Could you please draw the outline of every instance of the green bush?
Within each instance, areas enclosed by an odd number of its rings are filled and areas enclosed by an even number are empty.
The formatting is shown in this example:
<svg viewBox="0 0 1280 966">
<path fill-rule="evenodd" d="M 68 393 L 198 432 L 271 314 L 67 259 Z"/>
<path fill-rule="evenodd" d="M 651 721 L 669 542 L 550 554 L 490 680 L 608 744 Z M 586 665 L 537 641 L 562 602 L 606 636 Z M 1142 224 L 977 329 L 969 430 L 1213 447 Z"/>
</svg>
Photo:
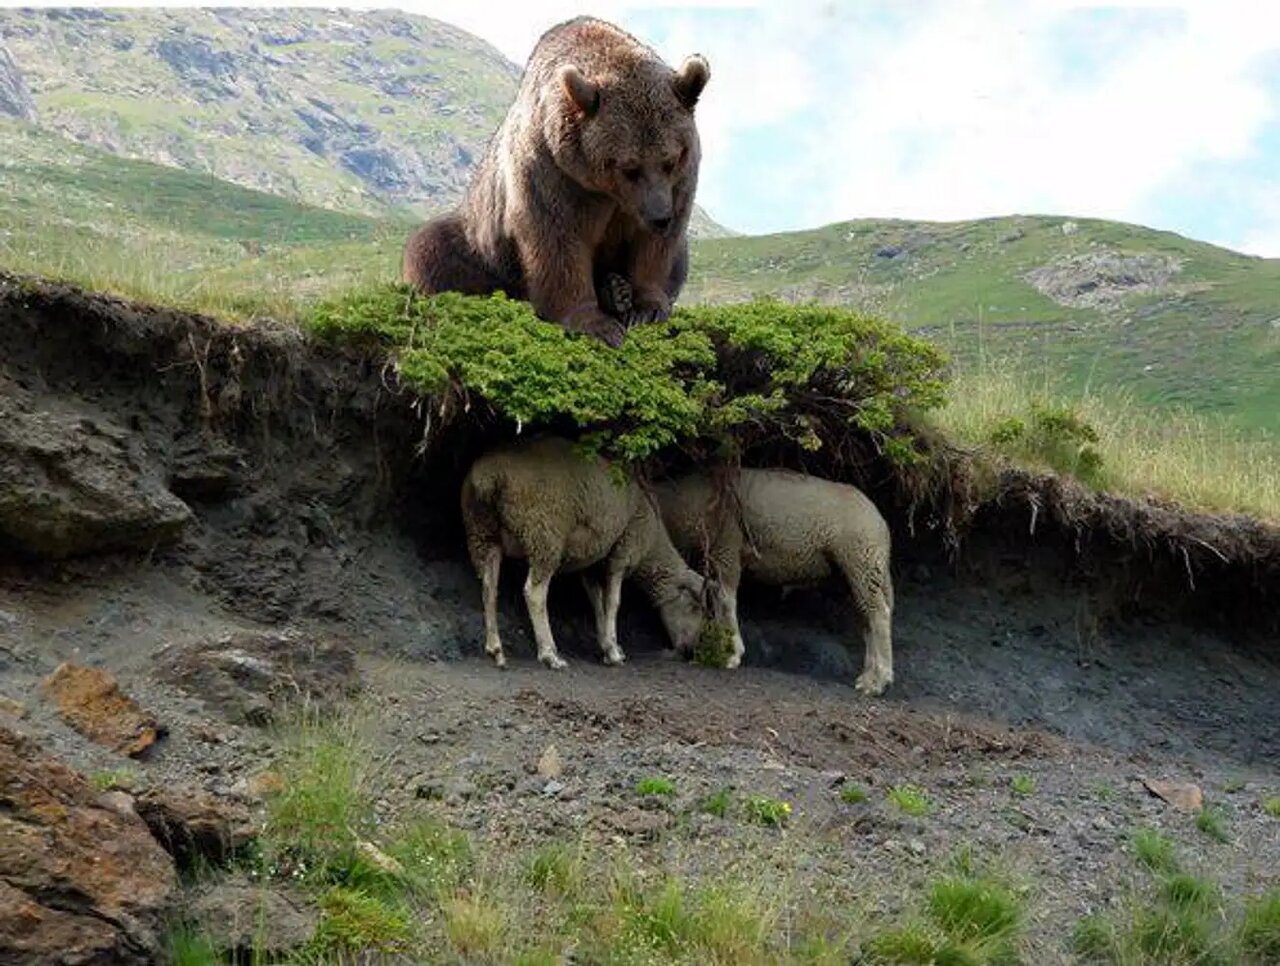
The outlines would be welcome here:
<svg viewBox="0 0 1280 966">
<path fill-rule="evenodd" d="M 846 310 L 815 305 L 794 306 L 767 299 L 733 306 L 681 308 L 668 323 L 634 327 L 619 350 L 537 319 L 528 304 L 501 296 L 473 297 L 447 293 L 423 298 L 404 285 L 387 285 L 351 293 L 316 307 L 307 320 L 318 337 L 388 350 L 405 386 L 434 400 L 445 421 L 481 403 L 520 427 L 573 428 L 588 447 L 627 461 L 643 459 L 668 446 L 697 439 L 740 445 L 781 437 L 812 450 L 823 446 L 823 435 L 845 438 L 851 428 L 865 433 L 889 458 L 906 462 L 916 454 L 910 416 L 944 402 L 943 357 L 939 349 L 885 323 Z"/>
</svg>

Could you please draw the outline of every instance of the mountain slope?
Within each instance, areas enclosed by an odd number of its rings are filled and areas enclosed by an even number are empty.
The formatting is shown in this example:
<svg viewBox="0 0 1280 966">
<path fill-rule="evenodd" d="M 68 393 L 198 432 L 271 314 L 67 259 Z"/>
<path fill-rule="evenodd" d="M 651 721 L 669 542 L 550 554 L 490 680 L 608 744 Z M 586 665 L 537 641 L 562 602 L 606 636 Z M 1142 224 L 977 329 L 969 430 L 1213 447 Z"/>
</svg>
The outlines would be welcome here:
<svg viewBox="0 0 1280 966">
<path fill-rule="evenodd" d="M 1122 387 L 1144 402 L 1186 403 L 1204 411 L 1219 411 L 1242 425 L 1280 430 L 1280 262 L 1247 256 L 1166 232 L 1102 220 L 1022 216 L 950 223 L 867 220 L 831 225 L 817 230 L 755 237 L 707 240 L 698 245 L 687 298 L 727 302 L 760 293 L 860 307 L 894 319 L 943 343 L 962 358 L 1013 356 L 1080 386 Z"/>
<path fill-rule="evenodd" d="M 788 234 L 701 240 L 694 245 L 692 275 L 683 300 L 730 301 L 758 293 L 852 305 L 889 317 L 948 346 L 964 364 L 982 353 L 991 358 L 1019 356 L 1021 363 L 1081 386 L 1129 390 L 1143 403 L 1184 403 L 1201 412 L 1221 412 L 1242 427 L 1280 429 L 1280 261 L 1253 258 L 1166 233 L 1112 222 L 1041 217 L 1019 217 L 947 224 L 862 220 Z M 356 216 L 310 207 L 172 168 L 114 157 L 22 123 L 0 121 L 0 268 L 65 275 L 88 284 L 227 312 L 289 312 L 301 301 L 363 281 L 394 277 L 411 220 Z"/>
<path fill-rule="evenodd" d="M 514 95 L 521 70 L 492 47 L 468 33 L 435 20 L 388 11 L 292 9 L 0 10 L 0 112 L 35 121 L 46 129 L 123 156 L 180 167 L 312 205 L 369 214 L 408 211 L 421 215 L 455 203 Z M 695 235 L 725 234 L 704 212 L 697 212 Z"/>
</svg>

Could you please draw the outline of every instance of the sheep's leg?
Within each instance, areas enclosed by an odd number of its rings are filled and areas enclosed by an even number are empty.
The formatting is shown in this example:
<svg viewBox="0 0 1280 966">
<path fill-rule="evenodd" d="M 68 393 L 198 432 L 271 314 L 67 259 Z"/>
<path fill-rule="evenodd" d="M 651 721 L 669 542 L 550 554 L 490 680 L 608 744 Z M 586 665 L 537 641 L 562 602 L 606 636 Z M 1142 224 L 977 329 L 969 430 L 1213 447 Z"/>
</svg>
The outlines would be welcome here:
<svg viewBox="0 0 1280 966">
<path fill-rule="evenodd" d="M 524 594 L 537 645 L 538 660 L 550 669 L 557 670 L 565 668 L 568 664 L 559 656 L 550 627 L 547 606 L 547 599 L 553 570 L 542 571 L 531 564 L 524 588 Z"/>
<path fill-rule="evenodd" d="M 493 660 L 497 667 L 504 668 L 506 663 L 498 629 L 497 602 L 502 555 L 501 547 L 495 546 L 486 549 L 481 564 L 481 571 L 485 634 L 485 651 Z"/>
<path fill-rule="evenodd" d="M 614 653 L 617 649 L 616 641 L 611 644 L 609 620 L 607 616 L 606 595 L 605 588 L 590 577 L 584 574 L 581 579 L 592 605 L 596 623 L 597 639 L 604 657 L 604 664 L 609 665 L 621 663 L 624 659 L 620 652 Z"/>
<path fill-rule="evenodd" d="M 864 621 L 865 644 L 864 669 L 855 682 L 855 688 L 862 693 L 871 696 L 880 695 L 893 681 L 893 664 L 891 634 L 893 591 L 888 560 L 868 557 L 852 557 L 838 562 Z"/>
<path fill-rule="evenodd" d="M 729 623 L 733 638 L 733 653 L 725 662 L 724 669 L 734 669 L 739 667 L 745 652 L 745 648 L 738 619 L 737 585 L 730 587 L 725 587 L 723 595 Z"/>
<path fill-rule="evenodd" d="M 620 605 L 623 576 L 621 570 L 610 568 L 606 575 L 603 598 L 603 631 L 601 643 L 604 654 L 604 664 L 612 666 L 620 665 L 625 662 L 625 656 L 617 641 L 617 621 Z"/>
</svg>

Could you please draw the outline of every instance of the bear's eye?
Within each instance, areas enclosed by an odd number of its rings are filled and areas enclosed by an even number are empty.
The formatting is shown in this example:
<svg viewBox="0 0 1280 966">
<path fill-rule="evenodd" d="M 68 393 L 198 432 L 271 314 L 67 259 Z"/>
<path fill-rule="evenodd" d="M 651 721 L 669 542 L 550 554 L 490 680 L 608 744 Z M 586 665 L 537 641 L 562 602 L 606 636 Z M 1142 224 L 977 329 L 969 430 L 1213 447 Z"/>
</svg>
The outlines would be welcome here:
<svg viewBox="0 0 1280 966">
<path fill-rule="evenodd" d="M 663 169 L 664 173 L 669 175 L 673 173 L 676 163 L 672 161 L 668 161 L 663 164 Z"/>
<path fill-rule="evenodd" d="M 630 181 L 639 181 L 643 173 L 641 168 L 633 166 L 623 169 L 623 175 Z"/>
</svg>

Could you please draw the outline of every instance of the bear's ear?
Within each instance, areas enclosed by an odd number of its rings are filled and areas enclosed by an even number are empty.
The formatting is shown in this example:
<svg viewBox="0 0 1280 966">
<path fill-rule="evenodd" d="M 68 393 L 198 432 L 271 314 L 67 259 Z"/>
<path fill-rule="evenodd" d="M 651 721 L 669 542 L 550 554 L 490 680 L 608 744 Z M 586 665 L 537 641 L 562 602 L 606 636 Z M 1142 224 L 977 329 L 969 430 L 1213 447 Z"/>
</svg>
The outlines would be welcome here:
<svg viewBox="0 0 1280 966">
<path fill-rule="evenodd" d="M 558 76 L 563 89 L 580 112 L 587 117 L 592 117 L 598 112 L 600 105 L 600 89 L 598 85 L 587 79 L 575 65 L 564 65 L 559 69 Z"/>
<path fill-rule="evenodd" d="M 686 58 L 675 75 L 674 84 L 677 97 L 687 108 L 693 109 L 709 79 L 709 65 L 705 58 L 697 53 Z"/>
</svg>

